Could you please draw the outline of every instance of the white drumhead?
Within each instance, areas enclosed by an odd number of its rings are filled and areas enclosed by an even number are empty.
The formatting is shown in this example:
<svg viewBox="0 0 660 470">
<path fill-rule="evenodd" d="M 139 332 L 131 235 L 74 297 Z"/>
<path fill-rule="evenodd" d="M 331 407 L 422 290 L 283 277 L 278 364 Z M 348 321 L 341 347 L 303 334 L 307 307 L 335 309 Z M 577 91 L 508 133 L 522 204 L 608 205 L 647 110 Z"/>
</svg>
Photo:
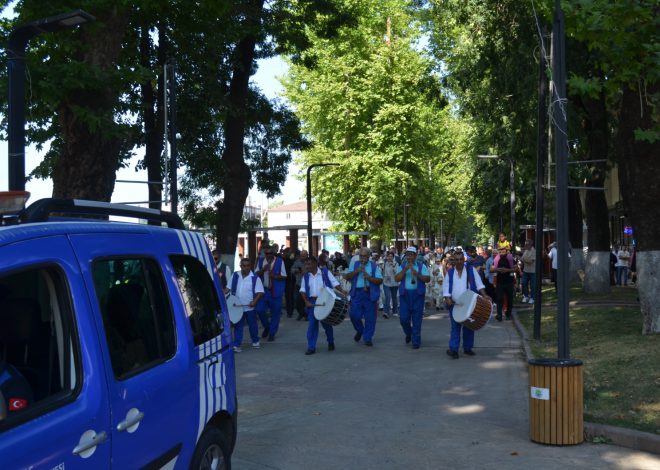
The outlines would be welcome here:
<svg viewBox="0 0 660 470">
<path fill-rule="evenodd" d="M 229 313 L 229 317 L 231 322 L 235 324 L 239 322 L 243 315 L 243 308 L 240 301 L 238 297 L 230 294 L 226 300 Z"/>
<path fill-rule="evenodd" d="M 477 301 L 478 294 L 477 294 L 470 290 L 467 290 L 458 298 L 452 312 L 453 317 L 454 321 L 459 322 L 459 323 L 467 320 L 473 311 Z"/>
<path fill-rule="evenodd" d="M 333 308 L 335 300 L 335 296 L 332 290 L 326 287 L 324 287 L 317 298 L 314 309 L 314 317 L 320 321 L 325 319 L 329 315 Z"/>
</svg>

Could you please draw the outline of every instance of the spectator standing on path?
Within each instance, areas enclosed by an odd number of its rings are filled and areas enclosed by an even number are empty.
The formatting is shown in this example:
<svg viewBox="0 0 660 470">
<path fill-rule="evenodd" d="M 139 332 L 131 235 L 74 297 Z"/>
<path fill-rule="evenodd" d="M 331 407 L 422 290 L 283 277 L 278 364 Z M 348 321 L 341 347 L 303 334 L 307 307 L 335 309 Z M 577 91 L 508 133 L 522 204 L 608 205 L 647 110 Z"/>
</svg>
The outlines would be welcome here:
<svg viewBox="0 0 660 470">
<path fill-rule="evenodd" d="M 294 262 L 291 268 L 292 273 L 295 277 L 296 294 L 300 289 L 303 275 L 305 271 L 305 264 L 308 257 L 308 253 L 306 250 L 302 250 Z M 295 296 L 295 304 L 298 315 L 296 319 L 298 321 L 306 319 L 306 310 L 302 298 L 299 294 Z"/>
<path fill-rule="evenodd" d="M 335 255 L 334 261 L 335 269 L 339 271 L 342 271 L 347 269 L 348 268 L 348 264 L 345 258 L 341 252 L 336 252 Z"/>
<path fill-rule="evenodd" d="M 431 289 L 434 306 L 435 304 L 436 312 L 444 308 L 443 295 L 443 282 L 444 278 L 443 269 L 443 263 L 441 255 L 436 255 L 434 263 L 431 267 Z"/>
<path fill-rule="evenodd" d="M 495 272 L 491 270 L 493 266 L 495 258 L 500 252 L 495 248 L 487 250 L 488 257 L 486 261 L 485 270 L 485 282 L 484 282 L 487 293 L 492 300 L 493 304 L 496 304 L 497 300 L 497 296 L 495 286 Z"/>
<path fill-rule="evenodd" d="M 551 279 L 555 286 L 555 291 L 557 291 L 557 279 L 558 259 L 557 246 L 556 242 L 552 242 L 548 247 L 549 251 L 548 256 L 551 260 Z M 568 253 L 569 265 L 570 263 L 572 247 L 569 241 L 568 248 Z"/>
<path fill-rule="evenodd" d="M 616 283 L 615 276 L 616 270 L 617 258 L 616 253 L 618 249 L 618 246 L 614 245 L 611 249 L 610 254 L 610 285 L 615 287 Z"/>
<path fill-rule="evenodd" d="M 343 290 L 339 287 L 339 283 L 330 270 L 326 267 L 320 268 L 315 257 L 308 257 L 306 261 L 306 269 L 300 290 L 300 295 L 304 302 L 309 323 L 307 333 L 307 346 L 306 355 L 310 355 L 315 353 L 319 330 L 319 323 L 321 323 L 325 331 L 328 344 L 328 351 L 335 351 L 334 334 L 332 325 L 321 322 L 314 317 L 314 305 L 318 296 L 324 287 L 328 287 L 344 294 Z"/>
<path fill-rule="evenodd" d="M 351 289 L 350 294 L 351 298 L 350 317 L 356 332 L 354 339 L 357 343 L 364 336 L 364 345 L 373 346 L 373 336 L 375 332 L 378 302 L 380 295 L 380 285 L 383 279 L 382 272 L 375 262 L 370 260 L 370 250 L 366 248 L 361 248 L 358 253 L 359 259 L 350 266 L 345 279 L 351 282 Z"/>
<path fill-rule="evenodd" d="M 417 255 L 417 250 L 415 246 L 411 246 L 406 249 L 405 255 L 406 259 L 399 268 L 395 277 L 395 280 L 400 283 L 399 288 L 400 312 L 400 323 L 404 332 L 406 344 L 411 343 L 413 349 L 419 349 L 421 345 L 421 330 L 423 317 L 426 288 L 426 283 L 430 282 L 430 277 L 428 269 L 423 262 L 416 261 Z"/>
<path fill-rule="evenodd" d="M 443 294 L 445 302 L 448 307 L 451 324 L 451 331 L 450 335 L 449 348 L 446 353 L 455 360 L 459 358 L 458 351 L 460 347 L 462 331 L 463 348 L 464 354 L 471 356 L 475 355 L 473 350 L 474 344 L 474 331 L 455 321 L 453 317 L 453 310 L 456 302 L 464 292 L 468 289 L 485 297 L 487 296 L 483 283 L 476 270 L 470 266 L 465 266 L 465 259 L 462 252 L 456 252 L 452 257 L 454 265 L 448 272 L 443 287 Z"/>
<path fill-rule="evenodd" d="M 255 308 L 261 298 L 264 294 L 264 290 L 262 282 L 252 271 L 252 262 L 247 258 L 243 258 L 240 262 L 240 270 L 233 273 L 231 280 L 230 288 L 225 288 L 225 294 L 230 292 L 239 299 L 241 305 L 243 305 L 243 315 L 238 323 L 234 324 L 234 343 L 233 350 L 238 353 L 242 351 L 241 346 L 243 338 L 244 326 L 245 322 L 247 322 L 253 348 L 258 349 L 260 346 L 257 321 Z"/>
<path fill-rule="evenodd" d="M 296 253 L 298 250 L 293 251 L 290 247 L 286 247 L 283 253 L 284 264 L 287 273 L 285 287 L 285 306 L 287 317 L 292 318 L 294 309 L 296 296 L 296 282 L 294 274 L 292 272 L 292 267 L 297 256 Z"/>
<path fill-rule="evenodd" d="M 392 252 L 388 252 L 383 268 L 384 313 L 382 317 L 389 318 L 390 313 L 398 317 L 398 284 L 395 279 L 396 273 L 400 265 L 396 261 Z"/>
<path fill-rule="evenodd" d="M 268 337 L 268 341 L 274 341 L 276 335 L 278 330 L 282 311 L 282 302 L 285 286 L 287 273 L 282 256 L 275 256 L 275 249 L 276 245 L 264 248 L 265 257 L 258 260 L 257 270 L 256 274 L 260 277 L 264 286 L 265 294 L 263 300 L 257 307 L 257 312 L 264 329 L 262 334 L 262 338 Z M 270 320 L 265 312 L 270 311 Z"/>
<path fill-rule="evenodd" d="M 621 246 L 616 254 L 617 258 L 616 269 L 616 284 L 620 286 L 623 285 L 627 286 L 628 282 L 628 273 L 629 263 L 631 256 L 629 252 L 625 246 Z"/>
<path fill-rule="evenodd" d="M 536 251 L 535 251 L 532 240 L 528 239 L 525 242 L 521 259 L 523 264 L 522 282 L 521 280 L 522 288 L 522 296 L 523 294 L 522 302 L 532 304 L 534 303 L 534 296 L 535 276 L 536 278 L 535 269 Z"/>
<path fill-rule="evenodd" d="M 507 305 L 505 314 L 507 320 L 511 320 L 511 314 L 513 306 L 514 296 L 513 292 L 514 288 L 514 275 L 516 267 L 513 257 L 509 252 L 508 248 L 502 246 L 490 270 L 496 274 L 497 311 L 496 319 L 502 322 L 502 312 L 505 299 L 506 297 Z"/>
<path fill-rule="evenodd" d="M 227 288 L 228 283 L 230 278 L 231 278 L 232 272 L 228 265 L 221 261 L 220 256 L 218 250 L 213 250 L 212 253 L 213 258 L 216 265 L 218 274 L 221 281 L 221 284 L 223 289 Z"/>
</svg>

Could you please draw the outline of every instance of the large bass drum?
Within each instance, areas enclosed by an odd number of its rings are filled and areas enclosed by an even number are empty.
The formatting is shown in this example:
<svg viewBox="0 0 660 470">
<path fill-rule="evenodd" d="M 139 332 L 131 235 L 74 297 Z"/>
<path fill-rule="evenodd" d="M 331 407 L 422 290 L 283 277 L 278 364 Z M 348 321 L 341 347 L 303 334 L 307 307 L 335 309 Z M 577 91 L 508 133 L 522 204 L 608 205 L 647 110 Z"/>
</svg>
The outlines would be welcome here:
<svg viewBox="0 0 660 470">
<path fill-rule="evenodd" d="M 348 312 L 349 304 L 348 300 L 344 297 L 337 294 L 328 287 L 324 287 L 315 302 L 314 317 L 318 320 L 328 325 L 337 326 L 345 319 Z"/>
<path fill-rule="evenodd" d="M 475 331 L 483 327 L 487 323 L 491 316 L 492 306 L 491 302 L 482 297 L 471 290 L 467 290 L 458 298 L 456 303 L 453 308 L 452 312 L 453 320 Z"/>
</svg>

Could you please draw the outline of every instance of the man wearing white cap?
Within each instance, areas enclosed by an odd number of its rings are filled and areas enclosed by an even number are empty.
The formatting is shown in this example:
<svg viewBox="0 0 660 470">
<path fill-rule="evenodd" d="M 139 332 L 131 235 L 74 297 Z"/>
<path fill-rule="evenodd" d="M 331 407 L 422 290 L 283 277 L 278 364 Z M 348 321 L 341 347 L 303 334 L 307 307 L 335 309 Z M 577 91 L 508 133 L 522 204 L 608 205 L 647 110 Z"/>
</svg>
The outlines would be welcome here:
<svg viewBox="0 0 660 470">
<path fill-rule="evenodd" d="M 430 277 L 428 269 L 423 262 L 416 262 L 417 250 L 415 246 L 411 246 L 406 249 L 405 256 L 405 260 L 397 270 L 395 280 L 400 283 L 399 289 L 400 305 L 400 323 L 404 332 L 406 344 L 412 342 L 412 349 L 419 349 L 421 342 L 421 328 L 423 317 L 426 288 L 426 283 L 430 282 Z"/>
</svg>

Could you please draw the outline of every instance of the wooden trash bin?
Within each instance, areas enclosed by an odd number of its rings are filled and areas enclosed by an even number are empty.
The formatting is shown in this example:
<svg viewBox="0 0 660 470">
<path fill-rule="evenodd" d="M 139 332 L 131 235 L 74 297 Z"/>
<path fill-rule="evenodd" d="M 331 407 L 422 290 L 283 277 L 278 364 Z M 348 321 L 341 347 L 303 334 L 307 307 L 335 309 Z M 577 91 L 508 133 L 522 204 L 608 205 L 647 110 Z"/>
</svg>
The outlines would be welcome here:
<svg viewBox="0 0 660 470">
<path fill-rule="evenodd" d="M 556 445 L 572 445 L 582 443 L 584 439 L 583 414 L 583 380 L 582 361 L 573 359 L 533 359 L 528 362 L 530 394 L 529 402 L 530 424 L 530 439 L 538 443 Z"/>
</svg>

